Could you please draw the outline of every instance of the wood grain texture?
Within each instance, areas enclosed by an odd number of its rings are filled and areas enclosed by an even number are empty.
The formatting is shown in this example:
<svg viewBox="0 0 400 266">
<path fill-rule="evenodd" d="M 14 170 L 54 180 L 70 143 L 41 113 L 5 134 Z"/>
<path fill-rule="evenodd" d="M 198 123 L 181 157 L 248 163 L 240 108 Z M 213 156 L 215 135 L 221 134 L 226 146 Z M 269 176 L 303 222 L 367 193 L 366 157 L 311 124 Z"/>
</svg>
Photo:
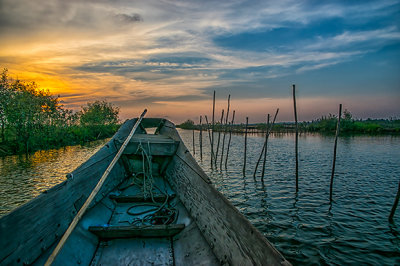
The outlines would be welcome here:
<svg viewBox="0 0 400 266">
<path fill-rule="evenodd" d="M 31 264 L 56 241 L 58 241 L 76 214 L 82 198 L 86 199 L 97 183 L 107 167 L 117 152 L 114 143 L 115 138 L 124 138 L 123 135 L 132 128 L 135 120 L 129 120 L 122 126 L 120 131 L 101 149 L 87 161 L 71 173 L 69 179 L 60 184 L 55 186 L 31 201 L 8 214 L 4 216 L 0 219 L 0 264 L 5 265 L 11 264 L 14 265 Z M 93 207 L 97 203 L 107 194 L 119 184 L 125 176 L 125 172 L 120 160 L 116 166 L 110 173 L 110 177 L 105 183 L 89 208 Z"/>
<path fill-rule="evenodd" d="M 203 235 L 213 250 L 214 253 L 219 260 L 220 264 L 243 265 L 291 265 L 263 236 L 229 201 L 211 185 L 207 183 L 208 177 L 197 164 L 186 148 L 182 141 L 181 142 L 176 155 L 167 169 L 166 174 L 168 179 L 172 186 L 176 191 L 178 196 L 195 220 Z M 181 140 L 172 123 L 166 122 L 160 133 L 179 141 Z"/>
<path fill-rule="evenodd" d="M 141 226 L 126 225 L 118 226 L 90 226 L 89 231 L 95 234 L 101 239 L 129 238 L 142 237 L 155 237 L 157 238 L 170 237 L 175 235 L 182 231 L 186 226 L 183 224 L 172 224 L 168 225 L 163 225 Z"/>
</svg>

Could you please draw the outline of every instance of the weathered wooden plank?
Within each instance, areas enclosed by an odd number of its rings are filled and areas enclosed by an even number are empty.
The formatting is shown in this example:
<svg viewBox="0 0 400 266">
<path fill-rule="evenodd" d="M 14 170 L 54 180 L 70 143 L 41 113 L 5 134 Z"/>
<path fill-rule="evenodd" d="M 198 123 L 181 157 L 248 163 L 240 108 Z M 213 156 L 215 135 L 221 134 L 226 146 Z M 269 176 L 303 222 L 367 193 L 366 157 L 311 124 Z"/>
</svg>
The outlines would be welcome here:
<svg viewBox="0 0 400 266">
<path fill-rule="evenodd" d="M 139 149 L 138 151 L 139 145 L 142 145 L 143 150 L 148 154 L 154 156 L 173 156 L 175 153 L 177 149 L 178 144 L 176 143 L 151 143 L 147 144 L 146 142 L 141 143 L 137 142 L 130 142 L 125 150 L 123 154 L 132 154 L 141 155 L 141 151 Z"/>
<path fill-rule="evenodd" d="M 95 234 L 101 239 L 131 238 L 136 237 L 170 237 L 175 235 L 182 231 L 185 228 L 185 224 L 171 224 L 169 225 L 162 225 L 140 226 L 134 226 L 130 225 L 126 226 L 90 226 L 89 231 Z"/>
<path fill-rule="evenodd" d="M 220 265 L 218 260 L 213 253 L 213 252 L 209 245 L 201 233 L 197 225 L 181 202 L 180 202 L 175 206 L 179 212 L 179 216 L 176 223 L 185 223 L 186 226 L 184 230 L 175 236 L 173 238 L 174 261 L 176 266 L 195 265 Z"/>
<path fill-rule="evenodd" d="M 141 151 L 137 149 L 141 146 L 146 153 L 155 156 L 170 156 L 174 155 L 178 147 L 179 143 L 168 137 L 160 135 L 146 134 L 135 134 L 127 146 L 123 154 L 134 154 L 141 155 Z M 117 140 L 116 144 L 117 148 L 121 146 L 121 142 Z"/>
<path fill-rule="evenodd" d="M 156 265 L 171 266 L 175 265 L 171 246 L 171 242 L 169 238 L 137 238 L 133 239 L 113 239 L 115 240 L 101 242 L 100 246 L 91 264 L 92 266 L 109 265 L 117 266 L 136 265 Z"/>
<path fill-rule="evenodd" d="M 87 161 L 70 174 L 69 179 L 58 185 L 50 189 L 46 192 L 0 219 L 0 264 L 8 265 L 11 264 L 16 265 L 29 264 L 33 263 L 36 259 L 56 241 L 60 238 L 77 212 L 81 198 L 87 198 L 89 194 L 93 189 L 116 153 L 114 139 L 119 138 L 124 138 L 121 134 L 125 131 L 129 132 L 136 120 L 130 120 L 121 127 L 122 130 L 117 133 L 114 138 Z M 117 165 L 110 173 L 110 178 L 104 185 L 90 207 L 92 207 L 120 183 L 125 176 L 121 161 Z"/>
<path fill-rule="evenodd" d="M 119 203 L 139 202 L 152 202 L 152 198 L 150 197 L 146 198 L 145 199 L 143 195 L 110 195 L 109 198 L 114 200 Z M 153 198 L 156 202 L 163 202 L 166 200 L 166 196 L 164 195 L 154 195 Z M 168 197 L 170 199 L 171 199 L 175 198 L 175 194 L 173 194 Z"/>
<path fill-rule="evenodd" d="M 243 265 L 290 265 L 290 264 L 236 208 L 220 193 L 212 186 L 205 181 L 208 179 L 206 175 L 196 163 L 182 142 L 181 142 L 177 152 L 168 168 L 166 172 L 167 178 L 181 200 L 192 216 L 195 220 L 203 235 L 219 260 L 220 264 Z M 160 133 L 179 141 L 180 139 L 172 123 L 166 122 L 166 127 L 161 128 Z"/>
</svg>

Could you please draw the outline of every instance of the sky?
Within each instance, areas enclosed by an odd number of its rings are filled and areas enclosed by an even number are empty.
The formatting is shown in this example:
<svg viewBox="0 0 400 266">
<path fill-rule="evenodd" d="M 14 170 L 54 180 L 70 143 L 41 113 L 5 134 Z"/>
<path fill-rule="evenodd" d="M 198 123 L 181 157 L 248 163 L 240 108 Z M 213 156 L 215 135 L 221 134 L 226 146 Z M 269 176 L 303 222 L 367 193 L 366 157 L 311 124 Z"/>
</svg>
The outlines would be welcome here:
<svg viewBox="0 0 400 266">
<path fill-rule="evenodd" d="M 248 115 L 250 122 L 264 122 L 267 113 L 274 113 L 276 108 L 280 108 L 278 121 L 293 121 L 292 84 L 296 84 L 296 93 L 299 121 L 309 121 L 331 113 L 336 115 L 340 103 L 357 118 L 379 118 L 400 117 L 400 1 L 385 0 L 323 1 L 254 1 L 234 0 L 230 1 L 116 0 L 0 0 L 0 68 L 8 68 L 10 76 L 26 81 L 34 81 L 55 95 L 59 95 L 65 107 L 76 110 L 86 103 L 98 100 L 106 100 L 120 107 L 122 120 L 138 116 L 144 108 L 148 109 L 147 117 L 164 117 L 178 123 L 191 119 L 197 122 L 200 115 L 210 116 L 212 111 L 212 96 L 215 89 L 217 98 L 216 117 L 227 107 L 227 96 L 231 94 L 231 112 L 236 109 L 236 122 L 243 122 Z"/>
</svg>

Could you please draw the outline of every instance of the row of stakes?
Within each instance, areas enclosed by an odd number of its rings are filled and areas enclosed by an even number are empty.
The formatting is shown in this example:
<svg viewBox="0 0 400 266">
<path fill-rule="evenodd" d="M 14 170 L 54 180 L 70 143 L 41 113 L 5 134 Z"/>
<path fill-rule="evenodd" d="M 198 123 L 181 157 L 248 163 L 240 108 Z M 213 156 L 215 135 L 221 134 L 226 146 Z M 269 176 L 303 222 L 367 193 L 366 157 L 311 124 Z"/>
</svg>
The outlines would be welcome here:
<svg viewBox="0 0 400 266">
<path fill-rule="evenodd" d="M 235 120 L 235 109 L 232 114 L 232 119 L 229 123 L 230 101 L 230 94 L 228 97 L 227 111 L 224 116 L 224 110 L 222 110 L 218 131 L 218 137 L 214 140 L 214 133 L 216 128 L 215 117 L 215 99 L 216 93 L 214 90 L 213 97 L 212 120 L 210 124 L 208 118 L 205 114 L 205 124 L 211 148 L 210 150 L 211 154 L 210 158 L 211 168 L 216 170 L 218 167 L 218 157 L 221 140 L 221 131 L 223 131 L 221 153 L 219 163 L 219 168 L 222 169 L 223 163 L 226 170 L 227 168 L 229 153 L 234 122 Z M 261 181 L 264 181 L 265 170 L 269 136 L 275 123 L 279 111 L 279 107 L 276 111 L 272 121 L 270 121 L 271 117 L 269 113 L 267 116 L 267 120 L 264 143 L 261 152 L 257 161 L 253 176 L 255 178 L 262 159 L 261 177 Z M 298 182 L 299 179 L 298 138 L 299 133 L 298 128 L 297 110 L 296 101 L 296 89 L 294 84 L 292 85 L 295 125 L 295 182 L 296 192 L 297 194 L 299 189 Z M 332 204 L 333 198 L 333 184 L 335 173 L 337 146 L 338 138 L 340 131 L 340 125 L 342 113 L 342 104 L 340 104 L 335 136 L 334 143 L 333 159 L 330 183 L 330 188 L 329 199 Z M 245 176 L 246 169 L 247 151 L 248 117 L 246 117 L 246 121 L 244 135 L 244 143 L 243 176 Z M 396 196 L 396 197 L 389 216 L 389 222 L 393 223 L 393 219 L 400 197 L 400 180 Z M 203 143 L 203 125 L 202 116 L 200 116 L 199 137 L 200 158 L 202 161 L 203 153 L 202 149 Z M 193 129 L 193 154 L 195 154 L 195 135 Z M 225 160 L 224 161 L 225 141 L 228 134 L 228 141 L 226 148 Z M 214 151 L 215 141 L 217 142 L 216 148 Z"/>
</svg>

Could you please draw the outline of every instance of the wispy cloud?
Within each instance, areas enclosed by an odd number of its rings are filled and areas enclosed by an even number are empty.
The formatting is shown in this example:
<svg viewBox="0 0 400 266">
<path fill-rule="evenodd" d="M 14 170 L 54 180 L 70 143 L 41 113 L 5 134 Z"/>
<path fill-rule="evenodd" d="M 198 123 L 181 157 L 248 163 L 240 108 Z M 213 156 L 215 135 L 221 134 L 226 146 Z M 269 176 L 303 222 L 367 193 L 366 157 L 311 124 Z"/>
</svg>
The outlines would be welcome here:
<svg viewBox="0 0 400 266">
<path fill-rule="evenodd" d="M 334 66 L 364 57 L 389 45 L 399 43 L 400 33 L 396 19 L 400 6 L 399 1 L 374 1 L 349 3 L 345 1 L 324 2 L 287 0 L 281 1 L 177 1 L 167 0 L 155 1 L 105 0 L 99 1 L 27 0 L 23 1 L 1 0 L 0 5 L 0 36 L 3 44 L 0 53 L 0 64 L 48 86 L 56 93 L 65 94 L 65 102 L 74 105 L 79 99 L 84 100 L 102 96 L 122 102 L 126 100 L 144 100 L 155 103 L 162 98 L 180 100 L 195 99 L 196 95 L 202 99 L 209 89 L 235 87 L 239 84 L 247 84 L 264 96 L 260 88 L 266 84 L 282 77 L 289 77 Z M 217 38 L 225 38 L 226 45 L 217 42 Z M 249 34 L 255 37 L 251 41 L 243 34 Z"/>
</svg>

